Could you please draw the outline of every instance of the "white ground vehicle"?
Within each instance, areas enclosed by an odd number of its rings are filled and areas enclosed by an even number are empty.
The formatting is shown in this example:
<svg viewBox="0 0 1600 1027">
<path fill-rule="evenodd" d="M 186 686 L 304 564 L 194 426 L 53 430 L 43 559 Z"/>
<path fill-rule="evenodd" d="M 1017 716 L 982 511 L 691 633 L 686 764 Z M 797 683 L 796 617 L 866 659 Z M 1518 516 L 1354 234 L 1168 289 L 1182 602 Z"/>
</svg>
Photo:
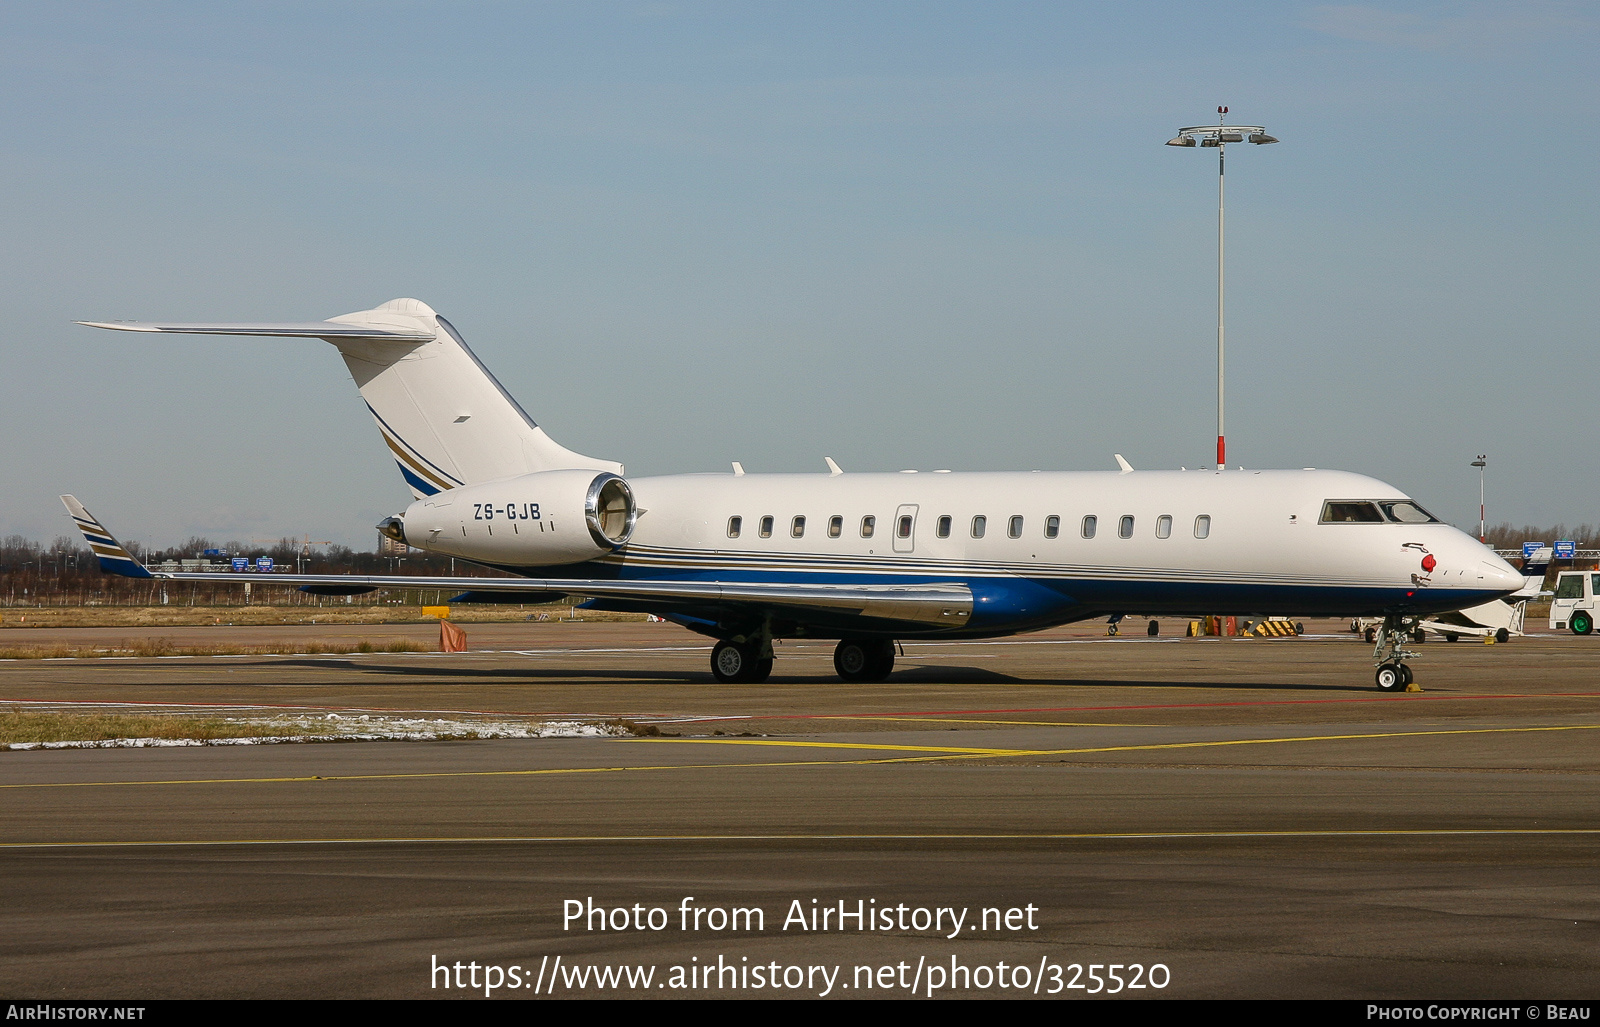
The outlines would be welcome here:
<svg viewBox="0 0 1600 1027">
<path fill-rule="evenodd" d="M 1550 626 L 1552 630 L 1570 629 L 1574 634 L 1587 635 L 1593 632 L 1597 613 L 1600 608 L 1600 571 L 1564 571 L 1559 574 L 1550 611 Z"/>
</svg>

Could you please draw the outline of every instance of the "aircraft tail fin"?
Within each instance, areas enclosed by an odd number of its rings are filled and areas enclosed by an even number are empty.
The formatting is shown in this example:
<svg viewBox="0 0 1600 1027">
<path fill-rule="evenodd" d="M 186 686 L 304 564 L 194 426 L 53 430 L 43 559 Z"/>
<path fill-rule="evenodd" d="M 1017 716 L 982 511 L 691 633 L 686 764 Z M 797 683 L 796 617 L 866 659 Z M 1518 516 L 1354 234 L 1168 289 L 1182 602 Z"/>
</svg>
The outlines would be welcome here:
<svg viewBox="0 0 1600 1027">
<path fill-rule="evenodd" d="M 97 558 L 102 572 L 136 578 L 152 578 L 152 574 L 96 520 L 73 495 L 62 495 L 61 499 Z"/>
<path fill-rule="evenodd" d="M 1525 557 L 1521 571 L 1524 578 L 1524 587 L 1512 596 L 1517 597 L 1528 598 L 1538 596 L 1542 590 L 1548 568 L 1553 556 L 1553 548 L 1549 546 L 1542 546 Z"/>
<path fill-rule="evenodd" d="M 478 360 L 452 325 L 427 305 L 415 299 L 396 299 L 374 308 L 316 322 L 235 324 L 139 322 L 79 322 L 93 327 L 150 332 L 322 338 L 338 348 L 403 477 L 417 499 L 460 486 L 543 470 L 582 468 L 623 473 L 621 464 L 588 457 L 562 447 L 545 433 Z"/>
</svg>

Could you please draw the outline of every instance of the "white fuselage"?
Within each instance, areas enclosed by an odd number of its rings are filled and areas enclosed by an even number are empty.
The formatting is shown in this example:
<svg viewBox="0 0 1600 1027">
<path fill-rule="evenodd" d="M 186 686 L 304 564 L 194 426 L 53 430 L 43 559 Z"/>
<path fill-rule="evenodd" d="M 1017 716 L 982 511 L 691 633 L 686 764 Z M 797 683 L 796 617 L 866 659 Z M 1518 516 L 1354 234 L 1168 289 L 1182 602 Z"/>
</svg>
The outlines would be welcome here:
<svg viewBox="0 0 1600 1027">
<path fill-rule="evenodd" d="M 413 544 L 528 573 L 586 578 L 837 583 L 961 582 L 971 586 L 976 600 L 971 621 L 947 634 L 1000 634 L 1109 613 L 1179 614 L 1211 612 L 1352 615 L 1458 609 L 1521 588 L 1520 574 L 1477 541 L 1444 523 L 1319 523 L 1326 501 L 1407 499 L 1398 489 L 1369 477 L 1337 471 L 1205 471 L 774 474 L 697 474 L 629 479 L 641 514 L 626 546 L 588 562 L 556 568 L 529 558 L 529 540 L 548 527 L 506 517 L 508 508 L 551 507 L 555 497 L 539 495 L 534 475 L 432 496 L 415 504 L 404 516 Z M 473 516 L 485 495 L 500 498 L 499 515 Z M 427 524 L 441 527 L 432 546 L 418 529 Z"/>
</svg>

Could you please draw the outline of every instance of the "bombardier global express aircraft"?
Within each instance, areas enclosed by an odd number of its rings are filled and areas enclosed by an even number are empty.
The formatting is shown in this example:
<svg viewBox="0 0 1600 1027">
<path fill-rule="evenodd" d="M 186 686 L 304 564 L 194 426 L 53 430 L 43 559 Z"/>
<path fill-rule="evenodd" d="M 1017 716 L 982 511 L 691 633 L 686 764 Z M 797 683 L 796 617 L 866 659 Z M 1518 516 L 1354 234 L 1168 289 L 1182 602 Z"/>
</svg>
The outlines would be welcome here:
<svg viewBox="0 0 1600 1027">
<path fill-rule="evenodd" d="M 1438 520 L 1396 488 L 1368 477 L 1339 471 L 1134 471 L 1094 473 L 845 473 L 829 458 L 827 474 L 703 474 L 626 478 L 621 465 L 571 452 L 551 439 L 483 366 L 450 323 L 416 299 L 397 299 L 370 310 L 307 323 L 80 322 L 94 327 L 141 332 L 321 338 L 337 347 L 416 501 L 378 528 L 407 545 L 514 573 L 517 578 L 275 575 L 272 580 L 329 596 L 393 588 L 462 589 L 457 601 L 508 601 L 551 594 L 583 597 L 592 608 L 653 613 L 717 640 L 710 669 L 723 682 L 760 682 L 772 671 L 774 638 L 836 638 L 835 669 L 847 681 L 879 681 L 891 672 L 897 639 L 968 639 L 1003 636 L 1106 615 L 1214 612 L 1383 618 L 1374 655 L 1379 689 L 1400 691 L 1412 680 L 1405 643 L 1422 617 L 1502 598 L 1524 586 L 1522 575 L 1478 541 Z M 64 502 L 107 572 L 151 576 L 74 497 Z M 244 583 L 249 575 L 178 572 L 163 578 Z"/>
</svg>

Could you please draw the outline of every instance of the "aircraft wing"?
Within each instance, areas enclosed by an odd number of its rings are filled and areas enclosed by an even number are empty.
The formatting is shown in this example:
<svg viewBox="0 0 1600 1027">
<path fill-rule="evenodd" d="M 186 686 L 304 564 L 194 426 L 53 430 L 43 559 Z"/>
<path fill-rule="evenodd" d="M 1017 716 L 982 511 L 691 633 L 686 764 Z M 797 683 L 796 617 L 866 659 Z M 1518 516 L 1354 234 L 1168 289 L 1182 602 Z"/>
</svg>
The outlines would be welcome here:
<svg viewBox="0 0 1600 1027">
<path fill-rule="evenodd" d="M 60 497 L 99 560 L 102 571 L 123 576 L 232 585 L 254 584 L 299 586 L 309 592 L 334 595 L 354 594 L 381 589 L 422 589 L 457 590 L 513 596 L 568 595 L 649 603 L 758 606 L 777 610 L 856 615 L 925 626 L 961 626 L 967 623 L 973 607 L 973 594 L 964 583 L 930 583 L 913 585 L 821 584 L 594 579 L 493 578 L 446 576 L 379 576 L 212 572 L 153 572 L 139 563 L 73 495 Z"/>
</svg>

